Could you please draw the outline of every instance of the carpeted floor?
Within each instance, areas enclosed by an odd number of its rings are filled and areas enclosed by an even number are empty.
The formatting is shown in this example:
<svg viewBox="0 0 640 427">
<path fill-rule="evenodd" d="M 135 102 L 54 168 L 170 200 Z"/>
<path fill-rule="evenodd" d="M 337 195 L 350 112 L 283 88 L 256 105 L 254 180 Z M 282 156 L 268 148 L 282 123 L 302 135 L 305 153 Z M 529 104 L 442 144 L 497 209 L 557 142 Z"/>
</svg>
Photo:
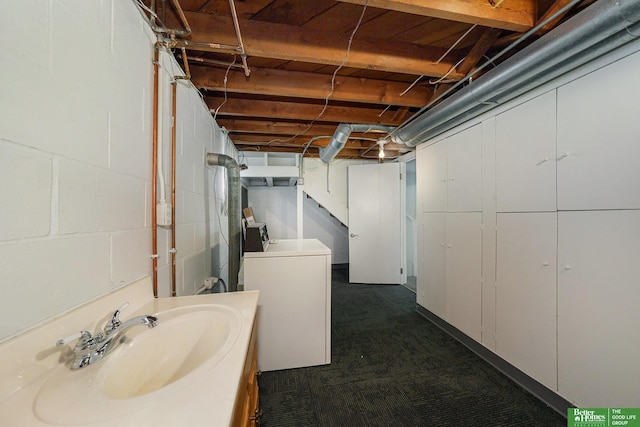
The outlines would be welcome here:
<svg viewBox="0 0 640 427">
<path fill-rule="evenodd" d="M 566 427 L 566 419 L 561 416 L 514 383 L 415 311 L 415 294 L 403 286 L 349 284 L 347 270 L 334 268 L 332 288 L 332 364 L 323 366 L 266 372 L 260 378 L 260 404 L 263 414 L 261 425 L 266 427 L 345 426 L 444 426 L 467 427 L 517 426 Z"/>
</svg>

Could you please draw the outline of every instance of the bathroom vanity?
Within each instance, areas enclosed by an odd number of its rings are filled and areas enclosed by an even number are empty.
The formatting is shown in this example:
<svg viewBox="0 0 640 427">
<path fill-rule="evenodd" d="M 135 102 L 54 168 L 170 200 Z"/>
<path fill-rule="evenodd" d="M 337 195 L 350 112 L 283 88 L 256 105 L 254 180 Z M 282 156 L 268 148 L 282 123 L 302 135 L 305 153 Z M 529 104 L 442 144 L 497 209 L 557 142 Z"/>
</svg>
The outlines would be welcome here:
<svg viewBox="0 0 640 427">
<path fill-rule="evenodd" d="M 260 299 L 257 318 L 257 340 L 260 351 L 258 357 L 258 370 L 268 371 L 328 364 L 331 362 L 331 250 L 316 239 L 289 239 L 285 240 L 272 240 L 264 252 L 244 252 L 244 290 L 260 290 Z"/>
<path fill-rule="evenodd" d="M 87 304 L 0 344 L 0 424 L 10 426 L 30 426 L 65 425 L 137 427 L 144 426 L 250 426 L 256 423 L 258 399 L 256 372 L 257 348 L 255 342 L 254 326 L 259 292 L 255 291 L 154 299 L 150 279 L 146 278 Z M 71 368 L 76 338 L 67 339 L 62 345 L 55 345 L 60 338 L 72 337 L 81 330 L 89 331 L 94 335 L 108 331 L 102 328 L 125 301 L 130 305 L 119 314 L 125 325 L 130 318 L 157 318 L 155 327 L 145 324 L 127 329 L 125 340 L 106 356 L 77 369 Z"/>
</svg>

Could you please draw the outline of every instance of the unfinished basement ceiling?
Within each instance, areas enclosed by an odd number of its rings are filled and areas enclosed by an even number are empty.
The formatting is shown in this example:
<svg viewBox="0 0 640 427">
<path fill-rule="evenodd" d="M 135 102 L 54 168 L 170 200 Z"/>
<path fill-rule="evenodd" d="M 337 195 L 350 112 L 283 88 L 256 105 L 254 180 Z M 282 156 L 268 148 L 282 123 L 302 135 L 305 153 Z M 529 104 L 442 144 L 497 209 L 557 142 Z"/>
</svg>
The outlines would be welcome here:
<svg viewBox="0 0 640 427">
<path fill-rule="evenodd" d="M 570 3 L 566 0 L 425 0 L 234 0 L 249 76 L 242 67 L 242 55 L 215 46 L 238 46 L 229 0 L 180 0 L 179 4 L 191 30 L 189 36 L 176 38 L 186 49 L 193 83 L 201 92 L 217 122 L 228 130 L 230 137 L 240 151 L 305 153 L 306 157 L 318 157 L 320 147 L 326 146 L 339 123 L 375 124 L 397 126 L 546 18 Z M 354 134 L 337 158 L 377 158 L 377 134 Z M 171 28 L 184 28 L 173 1 L 147 0 L 146 5 L 155 8 L 161 21 Z M 560 17 L 497 60 L 496 65 L 593 2 L 586 0 L 578 3 Z M 400 155 L 412 149 L 391 143 L 384 145 L 388 157 Z M 473 79 L 483 78 L 479 72 Z"/>
</svg>

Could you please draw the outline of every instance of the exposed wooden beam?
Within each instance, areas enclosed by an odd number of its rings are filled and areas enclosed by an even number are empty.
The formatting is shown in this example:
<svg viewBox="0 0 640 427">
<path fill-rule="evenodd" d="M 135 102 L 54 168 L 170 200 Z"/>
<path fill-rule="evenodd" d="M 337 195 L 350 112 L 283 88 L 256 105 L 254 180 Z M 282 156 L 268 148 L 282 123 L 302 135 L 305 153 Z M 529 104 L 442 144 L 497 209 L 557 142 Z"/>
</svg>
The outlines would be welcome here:
<svg viewBox="0 0 640 427">
<path fill-rule="evenodd" d="M 426 16 L 479 25 L 513 31 L 524 32 L 532 28 L 536 20 L 537 4 L 536 0 L 506 0 L 495 7 L 487 0 L 337 0 L 343 2 L 361 4 L 367 2 L 368 6 L 401 12 Z"/>
<path fill-rule="evenodd" d="M 556 0 L 549 8 L 540 18 L 537 22 L 542 22 L 557 12 L 572 1 L 570 0 Z M 557 25 L 564 15 L 566 15 L 569 11 L 569 9 L 556 18 L 545 25 L 535 34 L 541 35 L 551 30 Z"/>
<path fill-rule="evenodd" d="M 493 28 L 487 28 L 481 35 L 476 43 L 460 65 L 456 70 L 460 73 L 466 75 L 473 69 L 483 56 L 498 38 L 502 30 Z"/>
<path fill-rule="evenodd" d="M 297 136 L 288 138 L 280 135 L 257 135 L 231 134 L 230 137 L 236 146 L 240 145 L 244 146 L 251 145 L 259 147 L 264 150 L 277 147 L 290 149 L 303 148 L 308 145 L 311 148 L 322 148 L 328 145 L 331 138 L 323 138 L 313 139 L 308 136 Z M 367 149 L 378 145 L 373 141 L 364 140 L 353 138 L 347 141 L 345 147 L 352 149 Z M 413 151 L 413 149 L 404 145 L 400 145 L 393 142 L 389 142 L 383 147 L 387 151 L 402 151 L 404 152 Z"/>
<path fill-rule="evenodd" d="M 224 69 L 191 65 L 191 80 L 197 88 L 219 91 L 225 90 L 232 93 L 247 93 L 265 95 L 318 99 L 324 100 L 331 91 L 331 85 L 332 75 L 251 67 L 251 75 L 247 78 L 242 70 L 231 70 L 227 73 Z M 334 83 L 334 90 L 330 100 L 405 106 L 410 107 L 421 107 L 425 105 L 429 96 L 428 91 L 423 87 L 418 86 L 401 96 L 400 95 L 407 87 L 406 83 L 342 76 L 336 76 Z M 227 74 L 227 84 L 223 83 Z"/>
<path fill-rule="evenodd" d="M 295 120 L 314 120 L 320 122 L 339 122 L 348 121 L 352 123 L 361 123 L 391 125 L 398 125 L 402 121 L 394 119 L 395 111 L 390 109 L 380 116 L 382 110 L 377 108 L 351 107 L 329 105 L 323 115 L 319 116 L 323 108 L 322 105 L 293 102 L 277 102 L 257 100 L 231 99 L 225 100 L 217 97 L 204 97 L 212 113 L 224 102 L 218 112 L 218 117 L 230 116 L 243 117 L 254 117 L 280 119 L 284 117 Z"/>
<path fill-rule="evenodd" d="M 295 135 L 305 131 L 305 135 L 315 136 L 324 135 L 332 135 L 335 131 L 336 125 L 328 124 L 315 124 L 309 128 L 308 123 L 302 123 L 262 120 L 249 120 L 218 117 L 216 121 L 219 125 L 224 127 L 231 132 L 252 133 L 280 135 Z"/>
<path fill-rule="evenodd" d="M 269 23 L 255 20 L 240 20 L 240 26 L 247 55 L 275 59 L 307 62 L 338 66 L 344 62 L 345 67 L 368 69 L 397 73 L 441 77 L 446 74 L 457 59 L 454 55 L 448 55 L 447 61 L 436 63 L 445 50 L 440 48 L 370 37 L 355 37 L 348 56 L 345 61 L 345 56 L 349 35 L 319 30 L 312 30 L 290 25 Z M 216 43 L 226 45 L 237 45 L 231 18 L 192 12 L 185 12 L 192 29 L 191 41 L 185 42 L 188 49 L 206 51 L 219 51 L 209 44 Z M 455 72 L 446 77 L 453 79 L 463 78 Z"/>
</svg>

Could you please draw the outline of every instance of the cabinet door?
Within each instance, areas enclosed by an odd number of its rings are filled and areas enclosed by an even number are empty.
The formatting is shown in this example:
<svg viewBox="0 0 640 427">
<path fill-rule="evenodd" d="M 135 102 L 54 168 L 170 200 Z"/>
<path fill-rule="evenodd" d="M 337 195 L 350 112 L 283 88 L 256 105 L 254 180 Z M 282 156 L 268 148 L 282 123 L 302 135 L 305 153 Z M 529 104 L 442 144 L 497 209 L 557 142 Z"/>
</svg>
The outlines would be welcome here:
<svg viewBox="0 0 640 427">
<path fill-rule="evenodd" d="M 638 139 L 640 124 L 637 113 L 640 109 L 640 85 L 628 80 L 640 67 L 640 53 L 636 53 L 558 88 L 558 162 L 557 166 L 558 180 L 558 206 L 559 210 L 640 209 L 640 145 Z"/>
<path fill-rule="evenodd" d="M 545 212 L 543 213 L 501 213 L 497 217 L 496 336 L 496 352 L 503 358 L 529 375 L 553 390 L 557 390 L 556 331 L 556 300 L 557 213 Z"/>
<path fill-rule="evenodd" d="M 640 402 L 640 347 L 638 336 L 640 329 L 640 211 L 636 210 L 619 211 L 565 212 L 558 213 L 558 381 L 559 391 L 579 406 L 592 407 L 638 407 Z"/>
<path fill-rule="evenodd" d="M 447 145 L 447 177 L 448 181 L 447 192 L 447 212 L 480 212 L 482 208 L 482 175 L 481 171 L 482 161 L 482 140 L 481 125 L 478 124 L 446 139 Z"/>
<path fill-rule="evenodd" d="M 503 113 L 496 117 L 496 188 L 498 212 L 556 211 L 556 91 L 551 91 Z"/>
<path fill-rule="evenodd" d="M 417 303 L 442 318 L 445 319 L 446 283 L 446 270 L 445 247 L 446 213 L 423 213 L 422 234 L 420 237 L 419 247 L 421 252 L 419 255 L 421 269 L 417 289 Z"/>
<path fill-rule="evenodd" d="M 482 244 L 481 231 L 481 213 L 447 213 L 446 220 L 446 314 L 445 320 L 477 341 L 481 341 L 481 257 Z"/>
<path fill-rule="evenodd" d="M 444 212 L 447 208 L 447 147 L 446 142 L 442 141 L 420 150 L 417 155 L 417 166 L 420 170 L 421 174 L 422 202 L 422 208 L 424 212 Z"/>
</svg>

